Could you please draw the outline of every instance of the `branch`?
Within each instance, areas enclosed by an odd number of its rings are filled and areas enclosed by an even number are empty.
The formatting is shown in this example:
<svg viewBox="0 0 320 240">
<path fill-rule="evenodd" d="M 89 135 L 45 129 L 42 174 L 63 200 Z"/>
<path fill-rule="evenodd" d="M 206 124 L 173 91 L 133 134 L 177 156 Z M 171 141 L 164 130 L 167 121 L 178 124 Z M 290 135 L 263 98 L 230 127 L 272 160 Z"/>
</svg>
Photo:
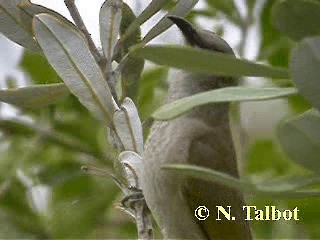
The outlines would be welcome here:
<svg viewBox="0 0 320 240">
<path fill-rule="evenodd" d="M 138 235 L 138 239 L 140 239 L 149 240 L 154 238 L 153 231 L 153 227 L 151 218 L 151 214 L 144 200 L 140 201 L 138 201 L 134 204 L 135 214 L 135 218 L 137 227 Z"/>
<path fill-rule="evenodd" d="M 83 32 L 88 42 L 89 47 L 95 59 L 99 64 L 99 66 L 101 61 L 104 61 L 103 57 L 102 57 L 94 43 L 92 39 L 91 35 L 88 31 L 83 21 L 77 8 L 75 4 L 75 0 L 64 0 L 65 4 L 68 9 L 70 14 L 74 21 L 76 26 Z"/>
</svg>

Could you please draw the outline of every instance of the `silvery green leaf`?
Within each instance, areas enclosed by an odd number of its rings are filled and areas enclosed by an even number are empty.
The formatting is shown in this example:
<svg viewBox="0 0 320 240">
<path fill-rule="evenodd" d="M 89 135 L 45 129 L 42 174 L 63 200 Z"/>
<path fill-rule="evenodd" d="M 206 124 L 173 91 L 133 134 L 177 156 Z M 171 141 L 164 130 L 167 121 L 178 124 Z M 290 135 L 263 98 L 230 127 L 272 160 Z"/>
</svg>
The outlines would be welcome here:
<svg viewBox="0 0 320 240">
<path fill-rule="evenodd" d="M 0 32 L 4 34 L 6 37 L 20 45 L 29 49 L 33 51 L 37 51 L 38 52 L 42 50 L 39 47 L 33 37 L 23 26 L 19 20 L 18 11 L 18 6 L 17 8 L 18 0 L 0 0 Z"/>
<path fill-rule="evenodd" d="M 256 195 L 273 197 L 283 199 L 305 198 L 312 197 L 320 197 L 320 191 L 310 191 L 306 190 L 292 191 L 291 186 L 286 189 L 268 188 L 263 185 L 259 185 L 253 182 L 246 181 L 238 179 L 222 172 L 217 171 L 210 168 L 207 168 L 194 165 L 184 164 L 170 164 L 162 166 L 163 170 L 170 171 L 174 172 L 174 173 L 188 177 L 195 178 L 215 183 L 218 183 L 231 188 L 248 193 Z"/>
<path fill-rule="evenodd" d="M 115 134 L 114 130 L 110 128 L 107 128 L 107 133 L 109 144 L 111 144 L 111 146 L 112 146 L 116 149 L 123 149 L 123 146 L 119 139 Z"/>
<path fill-rule="evenodd" d="M 290 71 L 293 78 L 294 83 L 301 94 L 304 97 L 316 108 L 320 109 L 320 53 L 320 37 L 313 37 L 309 38 L 305 38 L 298 46 L 293 52 L 290 64 Z"/>
<path fill-rule="evenodd" d="M 260 76 L 281 79 L 286 79 L 290 77 L 287 69 L 283 68 L 269 66 L 264 64 L 260 64 L 242 59 L 239 59 L 232 56 L 220 53 L 214 53 L 207 50 L 188 47 L 155 45 L 151 45 L 143 48 L 136 48 L 132 51 L 132 55 L 147 59 L 161 65 L 184 69 L 191 72 L 211 74 L 217 74 L 223 76 L 232 76 L 236 77 L 247 76 Z"/>
<path fill-rule="evenodd" d="M 165 31 L 173 25 L 173 22 L 167 18 L 167 16 L 172 15 L 182 17 L 186 16 L 192 9 L 197 3 L 200 0 L 179 0 L 179 1 L 176 5 L 171 11 L 166 14 L 166 16 L 161 19 L 147 34 L 143 39 L 142 42 L 143 46 L 144 45 Z"/>
<path fill-rule="evenodd" d="M 275 178 L 276 179 L 267 179 L 269 180 L 263 179 L 263 180 L 259 185 L 260 190 L 271 191 L 290 191 L 299 190 L 314 186 L 319 186 L 320 182 L 320 177 L 317 175 L 313 175 L 309 176 L 309 175 L 305 176 L 301 176 L 297 176 L 283 177 L 283 176 Z"/>
<path fill-rule="evenodd" d="M 113 56 L 113 53 L 115 45 L 116 45 L 119 33 L 122 14 L 122 0 L 106 0 L 103 4 L 100 10 L 99 20 L 100 22 L 100 37 L 103 50 L 105 57 L 109 60 L 111 60 Z"/>
<path fill-rule="evenodd" d="M 120 153 L 119 158 L 120 162 L 121 162 L 125 172 L 129 185 L 135 187 L 139 189 L 140 187 L 139 177 L 140 175 L 142 162 L 142 158 L 135 152 L 131 151 L 125 151 Z"/>
<path fill-rule="evenodd" d="M 292 160 L 296 162 L 302 166 L 316 173 L 318 173 L 320 169 L 320 113 L 316 109 L 312 109 L 293 119 L 287 121 L 280 125 L 278 129 L 278 136 L 280 144 L 282 148 Z"/>
<path fill-rule="evenodd" d="M 58 84 L 50 84 L 36 85 L 27 87 L 10 89 L 0 90 L 0 101 L 15 105 L 19 107 L 29 108 L 33 108 L 46 106 L 52 104 L 66 96 L 70 93 L 68 88 L 62 83 Z"/>
<path fill-rule="evenodd" d="M 187 97 L 185 97 L 180 99 L 164 105 L 155 111 L 152 115 L 152 117 L 158 120 L 167 120 L 175 118 L 189 111 L 198 106 L 206 104 L 213 103 L 237 101 L 252 101 L 265 100 L 277 98 L 284 97 L 295 94 L 297 94 L 297 90 L 294 88 L 260 88 L 238 87 L 227 87 L 200 93 Z"/>
<path fill-rule="evenodd" d="M 109 88 L 97 63 L 92 55 L 85 39 L 76 29 L 56 18 L 47 14 L 38 14 L 34 19 L 33 26 L 34 24 L 35 35 L 45 55 L 50 63 L 65 83 L 70 90 L 79 100 L 83 104 L 101 120 L 111 125 L 112 114 L 118 108 L 112 96 Z"/>
<path fill-rule="evenodd" d="M 20 0 L 19 4 L 18 5 L 18 13 L 20 22 L 23 27 L 33 35 L 32 23 L 33 19 L 34 16 L 41 13 L 47 13 L 58 18 L 63 21 L 67 23 L 72 25 L 72 23 L 70 22 L 64 17 L 58 13 L 54 11 L 43 6 L 31 3 L 30 0 Z"/>
<path fill-rule="evenodd" d="M 159 11 L 168 3 L 171 1 L 169 0 L 154 0 L 150 2 L 150 3 L 143 11 L 130 25 L 126 30 L 124 34 L 122 35 L 121 40 L 124 40 L 132 34 L 136 29 Z"/>
<path fill-rule="evenodd" d="M 142 125 L 138 113 L 137 109 L 133 102 L 130 98 L 126 98 L 121 106 L 120 110 L 117 110 L 114 114 L 114 124 L 118 135 L 125 148 L 125 150 L 129 150 L 137 152 L 139 154 L 141 154 L 143 150 L 143 142 Z"/>
</svg>

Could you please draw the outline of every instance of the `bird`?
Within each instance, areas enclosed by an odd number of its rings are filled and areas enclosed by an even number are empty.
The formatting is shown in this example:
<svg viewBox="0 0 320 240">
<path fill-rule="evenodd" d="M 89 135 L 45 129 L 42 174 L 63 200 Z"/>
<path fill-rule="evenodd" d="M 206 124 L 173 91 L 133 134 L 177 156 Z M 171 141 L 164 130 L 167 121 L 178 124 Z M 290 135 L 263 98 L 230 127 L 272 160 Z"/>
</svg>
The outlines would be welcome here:
<svg viewBox="0 0 320 240">
<path fill-rule="evenodd" d="M 245 203 L 243 193 L 220 184 L 197 179 L 183 177 L 162 169 L 162 165 L 173 164 L 190 164 L 208 168 L 239 178 L 239 174 L 236 155 L 229 123 L 229 103 L 218 103 L 200 106 L 195 108 L 186 114 L 169 121 L 155 121 L 152 126 L 142 154 L 143 164 L 140 177 L 143 194 L 146 202 L 165 239 L 252 239 L 251 227 L 245 219 L 245 214 L 243 210 Z M 194 73 L 182 70 L 176 76 L 168 79 L 169 88 L 165 103 L 169 103 L 173 101 L 199 93 L 221 88 L 237 85 L 237 79 L 233 77 Z M 174 16 L 167 17 L 180 29 L 189 47 L 198 48 L 215 53 L 220 53 L 235 56 L 234 52 L 227 42 L 211 31 L 199 29 L 183 18 Z M 217 220 L 217 206 L 222 206 L 226 209 L 231 205 L 231 212 L 236 220 L 228 220 L 221 217 L 221 221 Z M 206 206 L 210 212 L 210 216 L 205 221 L 201 221 L 196 218 L 194 213 L 198 206 Z"/>
</svg>

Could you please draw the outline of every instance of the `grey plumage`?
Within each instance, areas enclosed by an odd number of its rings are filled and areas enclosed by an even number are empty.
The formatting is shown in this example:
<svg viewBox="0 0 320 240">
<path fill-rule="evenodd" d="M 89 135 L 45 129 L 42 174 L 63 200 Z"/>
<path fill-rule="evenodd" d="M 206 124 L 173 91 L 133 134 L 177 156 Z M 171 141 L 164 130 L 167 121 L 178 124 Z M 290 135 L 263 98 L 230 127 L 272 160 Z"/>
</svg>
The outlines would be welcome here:
<svg viewBox="0 0 320 240">
<path fill-rule="evenodd" d="M 221 185 L 195 179 L 188 180 L 161 170 L 161 165 L 173 163 L 193 164 L 210 168 L 226 173 L 235 177 L 239 177 L 235 153 L 229 123 L 229 103 L 210 104 L 195 108 L 191 112 L 176 119 L 166 122 L 155 122 L 151 129 L 149 137 L 142 157 L 144 162 L 141 177 L 142 189 L 147 203 L 157 222 L 160 227 L 165 238 L 194 239 L 251 239 L 251 232 L 249 224 L 244 221 L 244 212 L 242 208 L 244 201 L 241 193 Z M 193 74 L 181 71 L 178 78 L 169 78 L 169 90 L 166 102 L 175 100 L 198 93 L 223 87 L 236 85 L 236 79 L 229 77 Z M 229 54 L 233 54 L 232 50 L 224 40 L 210 32 L 196 29 L 182 18 L 170 17 L 182 31 L 190 45 Z M 216 221 L 215 212 L 217 205 L 232 206 L 232 214 L 236 217 L 236 221 Z M 194 215 L 194 211 L 200 204 L 209 207 L 211 217 L 204 221 L 197 220 Z"/>
</svg>

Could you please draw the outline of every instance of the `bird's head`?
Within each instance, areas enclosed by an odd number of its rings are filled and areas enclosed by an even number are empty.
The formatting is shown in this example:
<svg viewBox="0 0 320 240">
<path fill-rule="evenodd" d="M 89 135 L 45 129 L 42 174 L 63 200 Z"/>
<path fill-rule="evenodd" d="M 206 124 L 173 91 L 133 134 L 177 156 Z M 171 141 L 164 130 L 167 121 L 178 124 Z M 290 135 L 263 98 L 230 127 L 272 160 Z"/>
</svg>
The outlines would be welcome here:
<svg viewBox="0 0 320 240">
<path fill-rule="evenodd" d="M 188 44 L 195 47 L 218 53 L 226 54 L 230 55 L 235 56 L 234 52 L 227 42 L 215 33 L 205 30 L 199 29 L 195 27 L 189 22 L 183 18 L 175 16 L 168 16 L 169 19 L 176 24 L 183 34 Z M 209 74 L 188 73 L 189 77 L 184 79 L 181 84 L 187 87 L 182 91 L 187 91 L 189 95 L 209 90 L 237 85 L 237 79 L 230 77 L 225 76 L 221 77 Z M 194 79 L 198 79 L 195 82 Z"/>
<path fill-rule="evenodd" d="M 198 29 L 193 26 L 192 24 L 183 18 L 175 16 L 168 16 L 169 19 L 174 22 L 181 31 L 183 34 L 186 40 L 191 46 L 209 50 L 221 53 L 229 54 L 234 55 L 234 53 L 232 49 L 226 41 L 213 32 L 205 30 Z"/>
</svg>

